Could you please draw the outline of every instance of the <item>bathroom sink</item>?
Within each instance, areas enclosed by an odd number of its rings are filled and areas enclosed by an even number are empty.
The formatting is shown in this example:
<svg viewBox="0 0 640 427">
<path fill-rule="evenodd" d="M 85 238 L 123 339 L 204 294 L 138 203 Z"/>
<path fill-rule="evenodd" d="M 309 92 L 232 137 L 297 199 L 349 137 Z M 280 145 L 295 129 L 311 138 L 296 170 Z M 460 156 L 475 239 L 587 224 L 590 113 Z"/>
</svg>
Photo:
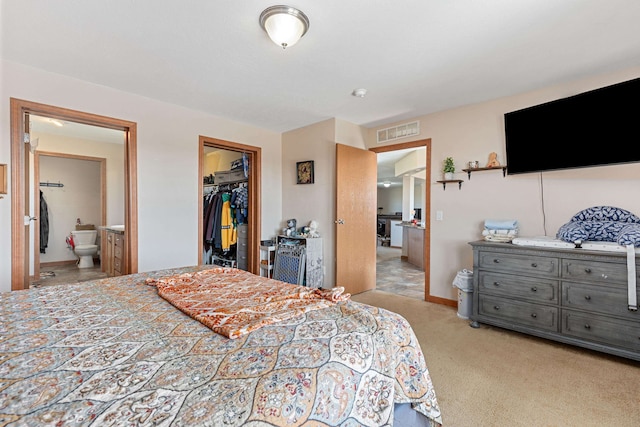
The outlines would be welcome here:
<svg viewBox="0 0 640 427">
<path fill-rule="evenodd" d="M 124 231 L 125 227 L 124 225 L 113 225 L 108 227 L 109 228 L 118 231 Z"/>
</svg>

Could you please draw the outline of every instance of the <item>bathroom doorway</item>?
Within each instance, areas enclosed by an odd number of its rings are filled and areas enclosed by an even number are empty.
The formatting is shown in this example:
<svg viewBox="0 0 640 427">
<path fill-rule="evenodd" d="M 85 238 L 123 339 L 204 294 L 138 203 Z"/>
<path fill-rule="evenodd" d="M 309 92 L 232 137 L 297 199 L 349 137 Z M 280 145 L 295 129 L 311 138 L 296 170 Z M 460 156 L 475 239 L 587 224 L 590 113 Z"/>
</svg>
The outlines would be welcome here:
<svg viewBox="0 0 640 427">
<path fill-rule="evenodd" d="M 107 158 L 77 155 L 37 150 L 34 154 L 33 183 L 34 205 L 40 208 L 36 214 L 38 218 L 37 227 L 32 226 L 30 244 L 33 248 L 34 271 L 29 286 L 65 283 L 72 283 L 106 277 L 101 261 L 101 233 L 97 233 L 95 243 L 98 247 L 94 257 L 94 267 L 78 269 L 78 257 L 69 241 L 70 233 L 80 224 L 80 228 L 98 230 L 99 226 L 107 223 Z M 38 138 L 40 145 L 49 149 L 54 149 L 56 138 L 69 143 L 70 137 L 57 137 L 31 129 L 31 138 Z M 104 153 L 110 157 L 122 157 L 122 148 L 120 143 Z M 124 215 L 122 204 L 113 201 L 120 206 L 119 218 L 123 219 Z M 100 142 L 85 141 L 85 145 L 93 145 Z M 122 199 L 122 192 L 112 191 L 119 194 Z"/>
<path fill-rule="evenodd" d="M 11 209 L 12 215 L 11 228 L 12 239 L 11 290 L 19 290 L 27 288 L 34 271 L 33 241 L 30 237 L 32 229 L 38 229 L 35 203 L 32 193 L 34 178 L 33 152 L 38 150 L 39 139 L 30 135 L 31 115 L 45 118 L 49 120 L 85 125 L 89 128 L 118 131 L 121 144 L 119 149 L 122 153 L 123 172 L 119 178 L 119 185 L 122 191 L 123 220 L 127 234 L 124 267 L 126 273 L 136 273 L 138 268 L 137 213 L 137 157 L 136 153 L 137 129 L 136 123 L 74 110 L 12 98 L 11 99 L 11 139 L 12 143 L 11 164 Z M 78 147 L 70 145 L 62 152 L 79 155 L 92 154 L 79 152 Z M 112 221 L 108 213 L 106 222 Z"/>
</svg>

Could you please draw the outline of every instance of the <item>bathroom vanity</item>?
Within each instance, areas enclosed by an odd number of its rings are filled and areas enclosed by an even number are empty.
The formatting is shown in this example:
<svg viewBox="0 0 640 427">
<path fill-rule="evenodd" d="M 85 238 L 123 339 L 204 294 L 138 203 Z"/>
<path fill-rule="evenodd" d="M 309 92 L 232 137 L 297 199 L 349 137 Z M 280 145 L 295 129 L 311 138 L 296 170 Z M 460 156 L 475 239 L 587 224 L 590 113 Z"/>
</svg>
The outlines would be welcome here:
<svg viewBox="0 0 640 427">
<path fill-rule="evenodd" d="M 103 255 L 101 260 L 104 270 L 108 276 L 119 276 L 126 273 L 125 262 L 125 250 L 126 248 L 125 233 L 124 227 L 118 226 L 103 227 L 104 236 L 103 237 L 104 246 L 102 252 Z"/>
</svg>

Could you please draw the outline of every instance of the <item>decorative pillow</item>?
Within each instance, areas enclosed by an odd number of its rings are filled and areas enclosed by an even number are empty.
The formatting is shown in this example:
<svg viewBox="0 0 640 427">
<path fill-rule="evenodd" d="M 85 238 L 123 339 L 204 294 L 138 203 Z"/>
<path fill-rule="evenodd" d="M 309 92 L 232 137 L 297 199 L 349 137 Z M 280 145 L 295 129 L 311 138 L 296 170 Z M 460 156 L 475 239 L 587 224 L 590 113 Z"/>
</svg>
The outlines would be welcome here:
<svg viewBox="0 0 640 427">
<path fill-rule="evenodd" d="M 627 210 L 611 206 L 596 206 L 594 207 L 588 208 L 581 211 L 574 215 L 570 220 L 571 222 L 580 221 L 612 221 L 630 223 L 640 223 L 640 218 Z"/>
<path fill-rule="evenodd" d="M 621 245 L 633 244 L 635 246 L 640 246 L 640 218 L 628 211 L 623 209 L 611 206 L 595 206 L 581 211 L 574 215 L 569 222 L 561 226 L 556 235 L 558 239 L 574 243 L 577 241 L 605 241 L 616 242 Z"/>
<path fill-rule="evenodd" d="M 561 226 L 557 233 L 556 237 L 561 240 L 573 243 L 577 241 L 583 241 L 588 239 L 588 234 L 581 222 L 570 222 Z"/>
<path fill-rule="evenodd" d="M 615 242 L 620 232 L 625 227 L 630 223 L 609 221 L 585 221 L 580 223 L 586 232 L 588 236 L 586 240 L 597 241 L 606 241 Z"/>
<path fill-rule="evenodd" d="M 621 230 L 617 237 L 616 242 L 620 245 L 626 246 L 628 245 L 632 245 L 636 247 L 640 247 L 640 224 L 628 224 Z"/>
</svg>

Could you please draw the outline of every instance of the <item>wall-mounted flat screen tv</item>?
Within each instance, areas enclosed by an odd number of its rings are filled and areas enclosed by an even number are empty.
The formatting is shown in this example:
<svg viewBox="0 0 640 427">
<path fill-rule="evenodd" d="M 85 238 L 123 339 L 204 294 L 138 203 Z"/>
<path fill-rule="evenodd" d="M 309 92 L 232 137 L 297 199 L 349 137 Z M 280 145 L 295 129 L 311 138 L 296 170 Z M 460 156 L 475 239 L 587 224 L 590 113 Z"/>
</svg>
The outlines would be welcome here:
<svg viewBox="0 0 640 427">
<path fill-rule="evenodd" d="M 640 162 L 640 78 L 639 78 L 504 114 L 507 174 L 516 174 L 636 162 Z"/>
</svg>

